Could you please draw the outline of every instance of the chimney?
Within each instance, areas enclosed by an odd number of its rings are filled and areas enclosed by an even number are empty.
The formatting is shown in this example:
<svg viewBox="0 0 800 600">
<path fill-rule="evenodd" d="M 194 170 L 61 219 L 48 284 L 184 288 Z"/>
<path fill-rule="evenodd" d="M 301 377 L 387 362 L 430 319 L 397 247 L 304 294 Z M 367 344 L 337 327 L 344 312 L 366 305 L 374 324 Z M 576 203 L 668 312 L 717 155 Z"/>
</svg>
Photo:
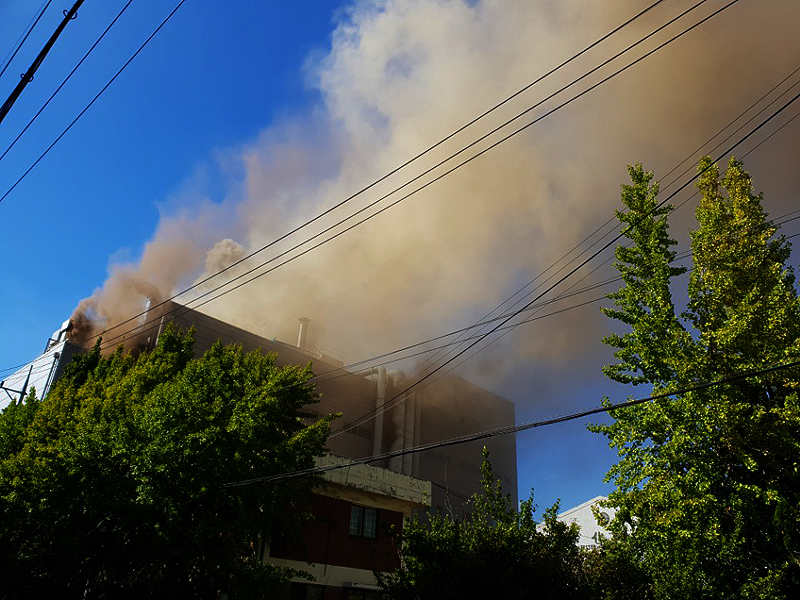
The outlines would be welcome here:
<svg viewBox="0 0 800 600">
<path fill-rule="evenodd" d="M 302 317 L 299 319 L 300 323 L 297 345 L 301 351 L 306 351 L 307 341 L 308 326 L 310 322 L 310 318 Z"/>
</svg>

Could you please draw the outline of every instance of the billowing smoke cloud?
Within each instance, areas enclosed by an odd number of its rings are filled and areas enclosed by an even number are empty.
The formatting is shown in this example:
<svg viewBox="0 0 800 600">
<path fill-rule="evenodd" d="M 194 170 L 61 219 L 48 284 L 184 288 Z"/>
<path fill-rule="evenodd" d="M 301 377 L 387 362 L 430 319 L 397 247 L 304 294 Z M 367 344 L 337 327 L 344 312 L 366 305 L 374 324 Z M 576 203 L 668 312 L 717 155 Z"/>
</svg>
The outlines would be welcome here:
<svg viewBox="0 0 800 600">
<path fill-rule="evenodd" d="M 800 9 L 796 0 L 741 2 L 651 58 L 360 227 L 202 308 L 207 312 L 268 336 L 293 341 L 299 315 L 312 318 L 310 338 L 337 347 L 348 361 L 373 355 L 471 323 L 553 262 L 613 214 L 628 163 L 640 161 L 660 174 L 669 170 L 792 69 L 800 48 L 796 30 Z M 235 243 L 222 231 L 213 240 L 213 205 L 201 204 L 190 217 L 165 219 L 139 264 L 112 268 L 110 280 L 91 299 L 91 308 L 107 324 L 138 311 L 133 300 L 145 293 L 133 282 L 145 280 L 166 297 L 180 282 L 215 271 L 262 246 L 384 174 L 535 78 L 649 4 L 640 0 L 593 3 L 571 0 L 487 1 L 470 2 L 437 0 L 365 1 L 353 3 L 333 32 L 330 52 L 308 58 L 308 84 L 321 92 L 322 101 L 313 113 L 280 122 L 234 154 L 244 167 L 245 179 L 232 185 L 240 234 Z M 267 260 L 394 189 L 677 14 L 675 2 L 658 7 L 629 29 L 415 163 L 296 235 L 263 251 L 257 258 Z M 480 373 L 498 376 L 533 362 L 555 368 L 580 368 L 607 328 L 594 305 L 521 328 L 475 362 Z M 797 156 L 797 126 L 784 131 L 747 162 L 767 198 L 779 203 L 798 182 L 797 168 L 779 172 L 772 154 Z M 676 214 L 675 232 L 690 225 L 691 209 Z M 576 93 L 612 71 L 605 70 L 573 88 Z M 438 171 L 410 185 L 390 201 L 429 181 Z M 709 1 L 694 20 L 722 4 Z M 526 122 L 555 104 L 551 102 L 519 122 Z M 291 253 L 268 264 L 265 270 L 280 265 Z M 240 274 L 251 262 L 230 272 Z"/>
<path fill-rule="evenodd" d="M 206 251 L 212 240 L 218 236 L 217 225 L 225 221 L 218 214 L 222 207 L 199 202 L 192 217 L 186 209 L 172 215 L 162 217 L 153 239 L 145 244 L 141 258 L 135 263 L 111 264 L 109 275 L 103 286 L 79 303 L 71 317 L 72 323 L 70 338 L 79 343 L 93 343 L 96 336 L 103 335 L 105 341 L 114 345 L 123 341 L 125 333 L 139 323 L 130 319 L 141 313 L 149 300 L 151 304 L 156 304 L 170 295 L 173 289 L 190 282 L 192 276 L 205 268 L 212 268 L 216 265 L 211 257 L 204 264 Z M 236 248 L 228 244 L 229 240 L 218 243 L 223 254 L 235 255 Z"/>
</svg>

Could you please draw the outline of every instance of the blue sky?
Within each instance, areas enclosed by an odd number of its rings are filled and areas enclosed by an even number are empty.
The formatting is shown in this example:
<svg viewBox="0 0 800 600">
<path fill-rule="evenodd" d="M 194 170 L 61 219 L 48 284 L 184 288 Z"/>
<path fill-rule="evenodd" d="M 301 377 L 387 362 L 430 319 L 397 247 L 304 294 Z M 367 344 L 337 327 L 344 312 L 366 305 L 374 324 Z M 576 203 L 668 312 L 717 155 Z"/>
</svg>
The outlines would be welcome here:
<svg viewBox="0 0 800 600">
<path fill-rule="evenodd" d="M 189 0 L 109 89 L 0 206 L 5 236 L 2 288 L 0 368 L 23 363 L 40 352 L 49 334 L 85 299 L 121 271 L 154 282 L 167 294 L 196 280 L 216 242 L 232 238 L 234 251 L 250 251 L 367 184 L 529 82 L 650 3 L 630 0 L 588 9 L 580 2 L 463 2 L 454 1 L 217 3 Z M 765 9 L 741 3 L 620 77 L 590 93 L 441 182 L 316 252 L 203 309 L 244 326 L 290 341 L 298 315 L 310 315 L 320 344 L 331 345 L 348 363 L 473 323 L 612 216 L 627 164 L 639 160 L 662 174 L 689 155 L 790 71 L 800 43 L 789 25 L 799 16 L 795 2 L 780 0 Z M 597 405 L 604 393 L 619 401 L 629 392 L 604 381 L 599 368 L 612 359 L 599 340 L 611 330 L 594 304 L 515 329 L 462 367 L 463 375 L 517 402 L 518 421 L 547 418 Z M 0 163 L 2 195 L 112 76 L 171 9 L 162 2 L 136 0 L 56 99 Z M 600 480 L 615 455 L 580 422 L 522 433 L 518 441 L 521 496 L 533 487 L 542 508 L 561 496 L 564 508 L 609 490 Z M 125 3 L 86 1 L 0 128 L 3 151 Z M 745 159 L 772 214 L 793 206 L 799 132 L 795 121 Z M 691 5 L 682 1 L 659 8 L 614 39 L 508 105 L 487 123 L 500 123 Z M 62 5 L 52 5 L 0 82 L 6 95 L 60 20 Z M 11 0 L 0 4 L 0 53 L 5 57 L 39 6 L 39 2 Z M 675 214 L 674 232 L 684 246 L 691 222 L 691 201 Z M 466 132 L 447 148 L 450 152 L 489 129 L 490 125 Z M 591 294 L 551 306 L 551 310 L 592 298 Z M 601 268 L 584 281 L 598 281 L 611 272 Z M 399 186 L 421 169 L 390 180 Z M 353 209 L 367 203 L 369 194 L 356 199 Z"/>
<path fill-rule="evenodd" d="M 246 140 L 282 112 L 300 110 L 314 100 L 304 86 L 303 64 L 310 51 L 324 47 L 331 28 L 331 5 L 318 2 L 279 3 L 256 17 L 261 25 L 254 29 L 252 2 L 219 9 L 211 2 L 188 2 L 46 158 L 2 204 L 7 232 L 25 230 L 26 243 L 9 245 L 2 282 L 18 311 L 4 330 L 14 348 L 3 348 L 3 366 L 39 350 L 41 334 L 52 329 L 71 313 L 78 300 L 102 283 L 111 255 L 136 256 L 158 222 L 159 211 L 193 171 L 217 149 Z M 4 192 L 103 86 L 168 13 L 163 3 L 138 1 L 131 6 L 65 88 L 6 157 L 1 165 Z M 37 75 L 1 126 L 5 148 L 119 11 L 124 2 L 86 2 L 77 19 L 67 27 Z M 52 5 L 2 80 L 9 91 L 60 20 L 61 11 Z M 0 38 L 8 51 L 39 6 L 38 2 L 4 2 L 0 10 Z"/>
</svg>

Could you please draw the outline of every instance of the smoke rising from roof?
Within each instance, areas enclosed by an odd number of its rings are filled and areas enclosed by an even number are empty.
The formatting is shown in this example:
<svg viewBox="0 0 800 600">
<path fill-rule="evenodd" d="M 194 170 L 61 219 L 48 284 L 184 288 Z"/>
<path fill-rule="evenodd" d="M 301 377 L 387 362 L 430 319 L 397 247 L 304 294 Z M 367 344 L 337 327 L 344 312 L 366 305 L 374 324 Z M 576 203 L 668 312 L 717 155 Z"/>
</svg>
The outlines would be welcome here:
<svg viewBox="0 0 800 600">
<path fill-rule="evenodd" d="M 211 314 L 268 336 L 293 341 L 298 315 L 312 317 L 311 337 L 340 348 L 349 361 L 373 355 L 474 322 L 525 282 L 534 277 L 612 215 L 629 162 L 642 162 L 658 176 L 670 169 L 790 71 L 800 46 L 795 27 L 800 18 L 797 0 L 778 0 L 768 3 L 740 3 L 631 70 L 364 225 L 202 308 Z M 217 270 L 258 248 L 373 181 L 581 49 L 648 4 L 631 0 L 596 3 L 542 0 L 465 2 L 436 0 L 366 1 L 355 2 L 342 16 L 332 36 L 330 50 L 308 57 L 308 82 L 323 99 L 312 113 L 282 120 L 227 158 L 240 161 L 246 176 L 231 183 L 226 205 L 236 204 L 238 242 L 229 239 L 229 230 L 213 232 L 219 206 L 204 201 L 185 214 L 165 217 L 138 265 L 112 266 L 109 280 L 85 303 L 106 327 L 141 310 L 144 281 L 166 298 L 181 283 Z M 607 326 L 594 305 L 523 327 L 497 345 L 477 363 L 480 373 L 498 377 L 531 362 L 572 370 L 594 352 Z M 264 261 L 398 186 L 677 14 L 674 3 L 664 3 L 609 44 L 605 44 L 416 163 L 296 236 L 258 255 Z M 796 123 L 746 161 L 755 181 L 765 191 L 771 213 L 798 182 L 797 168 L 787 170 L 783 150 L 796 157 L 799 136 Z M 676 212 L 675 234 L 690 226 L 691 210 Z M 599 80 L 599 74 L 576 87 L 575 92 Z M 403 193 L 430 179 L 427 175 Z"/>
</svg>

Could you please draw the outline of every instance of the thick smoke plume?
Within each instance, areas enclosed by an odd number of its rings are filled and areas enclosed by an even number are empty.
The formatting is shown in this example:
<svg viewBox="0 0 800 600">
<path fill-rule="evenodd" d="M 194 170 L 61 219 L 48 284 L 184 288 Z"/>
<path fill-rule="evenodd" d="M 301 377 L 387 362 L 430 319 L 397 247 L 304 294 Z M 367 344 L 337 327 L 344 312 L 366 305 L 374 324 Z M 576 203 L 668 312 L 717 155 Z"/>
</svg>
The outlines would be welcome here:
<svg viewBox="0 0 800 600">
<path fill-rule="evenodd" d="M 792 70 L 800 49 L 800 4 L 795 0 L 741 2 L 622 75 L 364 225 L 206 306 L 202 310 L 270 337 L 294 341 L 298 316 L 312 317 L 311 339 L 338 347 L 347 361 L 370 356 L 474 322 L 525 282 L 536 276 L 613 214 L 629 162 L 642 162 L 660 176 L 695 151 L 703 142 Z M 362 1 L 342 13 L 328 52 L 308 58 L 308 84 L 321 92 L 322 103 L 310 114 L 277 123 L 235 153 L 244 168 L 245 179 L 231 183 L 225 207 L 235 206 L 237 241 L 228 240 L 230 229 L 214 234 L 215 206 L 201 200 L 191 216 L 166 217 L 139 264 L 112 267 L 110 279 L 87 303 L 103 329 L 140 310 L 148 283 L 164 298 L 180 284 L 218 270 L 267 243 L 379 177 L 570 56 L 649 4 L 643 1 L 585 2 L 574 0 L 487 1 L 470 2 L 435 0 Z M 494 377 L 526 368 L 598 369 L 592 354 L 608 327 L 594 305 L 521 327 L 474 362 L 479 372 Z M 630 28 L 414 164 L 298 234 L 258 255 L 265 261 L 398 186 L 657 27 L 691 3 L 663 3 Z M 798 171 L 785 157 L 797 157 L 798 127 L 789 127 L 747 159 L 747 166 L 768 199 L 767 210 L 776 214 L 798 182 Z M 676 213 L 675 234 L 691 225 L 691 203 Z M 608 68 L 572 89 L 576 93 L 611 72 Z M 648 49 L 683 28 L 680 24 L 642 47 Z M 711 1 L 692 21 L 722 5 Z M 555 105 L 552 101 L 526 117 L 521 124 Z M 233 277 L 250 267 L 248 262 L 228 272 Z M 426 175 L 402 194 L 431 179 Z M 289 254 L 266 266 L 277 267 Z"/>
</svg>

